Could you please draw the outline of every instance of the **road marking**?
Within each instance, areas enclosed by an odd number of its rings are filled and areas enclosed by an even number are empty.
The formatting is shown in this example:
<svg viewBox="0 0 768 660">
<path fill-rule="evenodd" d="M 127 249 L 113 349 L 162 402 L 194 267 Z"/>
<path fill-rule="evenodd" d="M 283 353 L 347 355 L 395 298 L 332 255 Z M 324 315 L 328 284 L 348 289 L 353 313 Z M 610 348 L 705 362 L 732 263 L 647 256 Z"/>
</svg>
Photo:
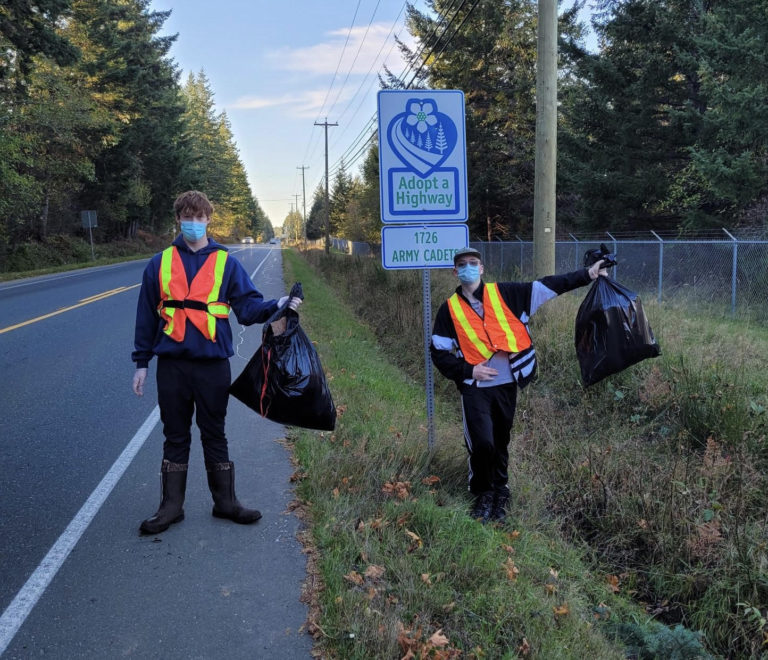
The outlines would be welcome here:
<svg viewBox="0 0 768 660">
<path fill-rule="evenodd" d="M 159 406 L 156 406 L 78 512 L 18 593 L 0 618 L 0 657 L 2 655 L 91 522 L 160 419 Z"/>
<path fill-rule="evenodd" d="M 240 354 L 240 348 L 244 342 L 244 334 L 247 328 L 246 326 L 240 325 L 240 329 L 238 333 L 237 343 L 234 347 L 235 355 L 239 358 L 248 361 L 249 359 Z M 270 249 L 267 254 L 258 265 L 249 278 L 253 281 L 254 277 L 264 264 L 272 252 L 274 250 Z"/>
<path fill-rule="evenodd" d="M 141 286 L 139 283 L 128 287 L 121 287 L 86 298 L 80 300 L 77 304 L 57 310 L 53 312 L 4 328 L 0 329 L 0 334 L 2 334 L 51 317 L 58 315 L 97 301 L 135 288 Z"/>
<path fill-rule="evenodd" d="M 8 284 L 0 282 L 0 292 L 21 287 L 47 283 L 53 281 L 57 282 L 60 280 L 75 277 L 91 275 L 96 271 L 103 271 L 117 269 L 127 264 L 130 265 L 133 261 L 108 266 L 96 267 L 90 267 L 68 273 L 58 273 L 48 276 L 42 275 L 25 278 L 30 281 L 25 281 L 15 284 Z"/>
<path fill-rule="evenodd" d="M 262 260 L 250 276 L 251 280 L 253 280 L 253 279 L 257 273 L 259 271 L 273 251 L 274 250 L 270 249 L 269 250 L 267 254 Z"/>
</svg>

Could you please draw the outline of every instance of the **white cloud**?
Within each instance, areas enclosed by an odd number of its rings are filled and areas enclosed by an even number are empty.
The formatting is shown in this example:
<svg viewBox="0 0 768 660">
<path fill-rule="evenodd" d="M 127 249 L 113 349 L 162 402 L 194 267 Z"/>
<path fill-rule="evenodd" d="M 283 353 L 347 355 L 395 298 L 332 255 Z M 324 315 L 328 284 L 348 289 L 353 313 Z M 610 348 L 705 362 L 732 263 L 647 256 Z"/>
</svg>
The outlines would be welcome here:
<svg viewBox="0 0 768 660">
<path fill-rule="evenodd" d="M 390 35 L 391 23 L 373 23 L 367 32 L 365 26 L 352 28 L 351 33 L 347 28 L 330 31 L 325 42 L 302 48 L 281 48 L 268 54 L 267 59 L 275 69 L 309 74 L 313 79 L 320 77 L 329 84 L 335 72 L 334 86 L 300 91 L 281 92 L 273 96 L 243 96 L 227 106 L 232 109 L 249 110 L 280 109 L 287 116 L 304 119 L 316 119 L 322 111 L 327 112 L 329 103 L 336 107 L 349 101 L 361 85 L 361 77 L 367 76 L 365 84 L 383 70 L 384 63 L 397 75 L 405 68 L 400 53 L 394 41 L 394 36 L 399 30 L 401 38 L 412 46 L 413 40 L 409 33 L 398 26 Z M 349 42 L 344 46 L 349 31 Z M 348 73 L 351 78 L 346 80 Z"/>
<path fill-rule="evenodd" d="M 375 23 L 368 28 L 367 36 L 365 26 L 353 27 L 351 31 L 346 28 L 328 32 L 328 41 L 304 48 L 282 48 L 269 54 L 268 58 L 277 69 L 291 70 L 317 74 L 334 74 L 338 70 L 337 75 L 344 77 L 348 72 L 352 75 L 364 75 L 370 71 L 374 74 L 381 70 L 383 63 L 397 72 L 404 66 L 399 50 L 394 43 L 394 32 L 390 36 L 391 24 Z M 399 36 L 409 44 L 412 40 L 407 30 L 402 30 Z M 349 40 L 345 47 L 348 32 Z"/>
<path fill-rule="evenodd" d="M 245 110 L 261 110 L 271 108 L 283 108 L 286 114 L 298 118 L 316 118 L 322 106 L 327 94 L 327 90 L 310 90 L 308 91 L 282 94 L 278 96 L 245 96 L 238 99 L 227 107 L 232 109 Z"/>
</svg>

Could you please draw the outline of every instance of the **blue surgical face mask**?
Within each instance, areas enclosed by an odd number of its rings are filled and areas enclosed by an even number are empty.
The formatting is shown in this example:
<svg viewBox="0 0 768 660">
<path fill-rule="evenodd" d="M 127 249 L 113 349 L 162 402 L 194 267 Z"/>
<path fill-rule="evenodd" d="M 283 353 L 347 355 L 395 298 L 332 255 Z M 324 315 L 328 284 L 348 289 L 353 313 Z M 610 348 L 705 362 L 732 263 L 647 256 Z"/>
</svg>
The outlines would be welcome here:
<svg viewBox="0 0 768 660">
<path fill-rule="evenodd" d="M 202 239 L 206 234 L 206 223 L 181 220 L 181 232 L 185 239 L 191 242 L 196 242 Z"/>
<path fill-rule="evenodd" d="M 457 272 L 459 280 L 463 283 L 468 284 L 475 282 L 480 279 L 480 269 L 479 265 L 464 264 L 464 265 L 458 267 Z"/>
</svg>

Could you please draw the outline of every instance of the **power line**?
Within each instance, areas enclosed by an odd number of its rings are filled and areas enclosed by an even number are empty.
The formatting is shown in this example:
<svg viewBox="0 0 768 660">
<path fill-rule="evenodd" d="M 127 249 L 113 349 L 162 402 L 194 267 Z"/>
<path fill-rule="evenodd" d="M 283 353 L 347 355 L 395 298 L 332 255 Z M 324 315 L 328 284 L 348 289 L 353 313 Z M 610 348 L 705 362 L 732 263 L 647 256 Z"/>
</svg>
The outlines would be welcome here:
<svg viewBox="0 0 768 660">
<path fill-rule="evenodd" d="M 359 93 L 377 62 L 382 52 L 394 30 L 409 0 L 405 0 L 391 26 L 389 32 L 383 42 L 366 75 L 363 79 L 358 89 L 350 100 L 339 118 L 339 120 L 344 116 L 354 100 Z M 305 162 L 312 159 L 314 156 L 316 145 L 315 139 L 317 132 L 311 132 L 304 158 Z M 350 122 L 345 122 L 345 127 L 334 141 L 334 146 L 341 140 L 351 124 Z M 366 99 L 364 96 L 354 113 L 353 118 L 356 116 Z M 389 55 L 397 42 L 393 42 L 385 58 Z M 374 77 L 369 85 L 369 89 L 377 79 Z M 406 26 L 402 25 L 401 31 Z"/>
<path fill-rule="evenodd" d="M 361 0 L 358 0 L 352 21 L 341 53 L 330 85 L 318 115 L 322 115 L 325 106 L 336 79 L 336 77 L 349 41 L 351 34 L 361 2 Z"/>
<path fill-rule="evenodd" d="M 333 165 L 333 174 L 338 172 L 343 161 L 345 169 L 351 167 L 360 157 L 364 149 L 374 138 L 375 132 L 369 135 L 362 148 L 357 150 L 351 158 L 346 158 L 370 129 L 372 123 L 376 124 L 376 112 L 373 116 L 367 123 L 353 143 Z M 461 4 L 458 6 L 440 35 L 434 42 L 429 52 L 423 59 L 418 69 L 405 88 L 410 88 L 437 46 L 446 34 L 468 0 L 461 0 Z M 421 49 L 411 60 L 399 77 L 402 81 L 408 73 L 409 69 L 413 70 L 415 61 L 419 55 L 423 53 L 430 38 L 435 35 L 439 26 L 448 14 L 447 11 L 435 24 L 431 33 L 425 40 Z M 435 57 L 435 62 L 464 25 L 469 17 L 478 5 L 480 0 L 475 1 L 453 33 L 443 44 L 442 48 Z M 452 8 L 459 0 L 455 0 L 451 7 Z"/>
<path fill-rule="evenodd" d="M 365 32 L 361 40 L 356 53 L 344 79 L 338 91 L 330 110 L 332 112 L 335 107 L 344 88 L 351 72 L 355 64 L 366 39 L 374 18 L 378 9 L 381 0 L 377 0 L 375 7 L 365 31 Z"/>
</svg>

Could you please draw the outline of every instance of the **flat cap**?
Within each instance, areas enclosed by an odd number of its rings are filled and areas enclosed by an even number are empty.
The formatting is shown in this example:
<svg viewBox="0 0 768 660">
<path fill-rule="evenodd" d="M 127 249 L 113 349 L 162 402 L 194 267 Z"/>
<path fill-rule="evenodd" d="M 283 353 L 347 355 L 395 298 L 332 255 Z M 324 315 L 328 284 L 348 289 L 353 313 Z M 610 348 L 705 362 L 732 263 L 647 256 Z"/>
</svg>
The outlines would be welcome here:
<svg viewBox="0 0 768 660">
<path fill-rule="evenodd" d="M 465 247 L 456 251 L 453 256 L 454 266 L 460 257 L 469 256 L 473 256 L 477 258 L 482 261 L 482 256 L 480 252 L 474 248 L 470 247 Z"/>
</svg>

